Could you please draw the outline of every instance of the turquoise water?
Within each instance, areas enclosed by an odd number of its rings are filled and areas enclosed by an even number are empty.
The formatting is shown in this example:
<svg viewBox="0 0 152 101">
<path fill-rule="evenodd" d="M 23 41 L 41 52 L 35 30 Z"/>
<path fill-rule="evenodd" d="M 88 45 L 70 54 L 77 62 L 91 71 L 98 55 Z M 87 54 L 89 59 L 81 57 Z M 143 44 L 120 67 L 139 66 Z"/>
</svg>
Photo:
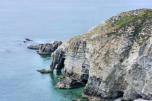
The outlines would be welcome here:
<svg viewBox="0 0 152 101">
<path fill-rule="evenodd" d="M 71 37 L 75 35 L 81 34 L 102 21 L 120 12 L 140 8 L 152 8 L 152 0 L 122 0 L 105 0 L 0 0 L 0 101 L 70 101 L 75 98 L 79 98 L 83 89 L 83 88 L 71 90 L 61 90 L 56 88 L 55 86 L 57 79 L 57 74 L 47 74 L 43 75 L 35 71 L 41 68 L 49 68 L 51 61 L 51 57 L 43 57 L 35 53 L 35 51 L 29 50 L 26 48 L 30 43 L 23 43 L 23 40 L 27 37 L 32 38 L 36 43 L 44 42 L 48 42 L 52 40 L 66 40 Z"/>
</svg>

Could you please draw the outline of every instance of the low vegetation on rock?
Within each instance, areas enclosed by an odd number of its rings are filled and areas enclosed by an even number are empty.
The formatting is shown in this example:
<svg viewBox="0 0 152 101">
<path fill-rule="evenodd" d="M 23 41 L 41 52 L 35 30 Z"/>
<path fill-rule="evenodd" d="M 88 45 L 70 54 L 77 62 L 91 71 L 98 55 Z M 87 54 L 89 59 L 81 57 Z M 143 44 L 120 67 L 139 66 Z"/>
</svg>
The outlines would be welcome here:
<svg viewBox="0 0 152 101">
<path fill-rule="evenodd" d="M 64 67 L 64 72 L 67 76 L 61 79 L 58 84 L 63 84 L 62 88 L 71 88 L 78 87 L 74 85 L 80 83 L 83 85 L 85 84 L 85 88 L 83 94 L 83 95 L 100 99 L 115 99 L 123 96 L 123 100 L 133 100 L 139 98 L 150 100 L 152 100 L 152 9 L 139 9 L 131 11 L 122 13 L 112 17 L 106 20 L 86 33 L 72 38 L 66 42 L 65 42 L 60 46 L 58 48 L 53 54 L 53 58 L 52 63 L 50 67 L 52 72 L 54 68 L 55 69 L 60 70 Z M 74 84 L 71 80 L 75 80 Z"/>
</svg>

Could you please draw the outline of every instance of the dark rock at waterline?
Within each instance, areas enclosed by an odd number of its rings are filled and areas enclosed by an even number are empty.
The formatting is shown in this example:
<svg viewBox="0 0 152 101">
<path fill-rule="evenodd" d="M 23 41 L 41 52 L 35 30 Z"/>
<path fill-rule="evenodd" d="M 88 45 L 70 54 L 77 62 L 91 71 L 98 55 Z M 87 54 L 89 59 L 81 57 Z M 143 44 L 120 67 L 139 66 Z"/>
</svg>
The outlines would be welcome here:
<svg viewBox="0 0 152 101">
<path fill-rule="evenodd" d="M 44 73 L 50 73 L 52 71 L 44 69 L 40 69 L 36 71 L 39 71 L 37 72 Z"/>
<path fill-rule="evenodd" d="M 37 50 L 37 53 L 41 55 L 49 55 L 53 52 L 59 47 L 57 46 L 59 46 L 63 43 L 60 41 L 54 41 L 51 43 L 42 44 L 36 45 L 31 45 L 26 48 Z"/>
<path fill-rule="evenodd" d="M 58 71 L 62 71 L 60 70 L 64 67 L 65 53 L 62 49 L 59 49 L 57 50 L 53 53 L 52 54 L 52 62 L 50 66 L 51 71 L 53 72 L 54 68 L 55 69 Z"/>
<path fill-rule="evenodd" d="M 27 47 L 28 49 L 39 50 L 39 48 L 40 48 L 42 44 L 38 44 L 40 45 L 31 45 Z"/>
<path fill-rule="evenodd" d="M 81 99 L 74 99 L 71 101 L 81 101 Z"/>
<path fill-rule="evenodd" d="M 38 51 L 38 55 L 39 54 L 45 55 L 50 54 L 55 51 L 58 47 L 59 46 L 63 43 L 60 41 L 55 41 L 53 42 L 50 44 L 51 43 L 42 44 L 39 49 Z"/>
<path fill-rule="evenodd" d="M 58 83 L 57 82 L 57 87 L 61 89 L 68 89 L 79 88 L 85 85 L 84 83 L 74 78 L 68 77 L 61 77 Z"/>
<path fill-rule="evenodd" d="M 25 38 L 25 41 L 22 41 L 25 43 L 30 41 L 34 41 L 28 38 Z"/>
<path fill-rule="evenodd" d="M 25 38 L 26 41 L 34 41 L 28 38 Z"/>
</svg>

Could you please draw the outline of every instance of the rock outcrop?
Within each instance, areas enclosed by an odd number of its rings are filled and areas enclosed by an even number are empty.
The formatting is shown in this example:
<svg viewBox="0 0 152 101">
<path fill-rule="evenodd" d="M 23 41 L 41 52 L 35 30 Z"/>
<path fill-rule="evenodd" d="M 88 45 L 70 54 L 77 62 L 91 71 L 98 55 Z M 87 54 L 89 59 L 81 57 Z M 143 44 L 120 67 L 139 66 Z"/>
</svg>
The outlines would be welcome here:
<svg viewBox="0 0 152 101">
<path fill-rule="evenodd" d="M 43 44 L 38 44 L 40 45 L 31 45 L 27 47 L 28 49 L 39 50 L 40 48 Z"/>
<path fill-rule="evenodd" d="M 59 49 L 55 51 L 52 55 L 52 64 L 50 65 L 50 69 L 52 72 L 55 68 L 57 71 L 62 71 L 60 70 L 64 67 L 65 53 L 63 49 Z"/>
<path fill-rule="evenodd" d="M 44 69 L 40 69 L 36 71 L 39 71 L 37 72 L 44 73 L 51 73 L 51 72 L 50 68 L 49 70 Z"/>
<path fill-rule="evenodd" d="M 26 39 L 22 42 L 26 43 L 32 41 L 34 41 L 28 38 L 24 38 Z"/>
<path fill-rule="evenodd" d="M 41 55 L 49 55 L 57 49 L 62 43 L 61 41 L 54 41 L 51 43 L 42 44 L 36 45 L 32 45 L 28 46 L 29 49 L 33 49 L 38 51 L 36 52 Z"/>
<path fill-rule="evenodd" d="M 75 88 L 79 88 L 85 85 L 84 84 L 84 83 L 80 81 L 74 77 L 70 77 L 72 76 L 68 77 L 61 77 L 58 83 L 57 82 L 57 87 L 61 89 L 68 89 Z"/>
<path fill-rule="evenodd" d="M 83 95 L 96 98 L 105 99 L 115 99 L 119 97 L 123 97 L 123 100 L 133 100 L 139 98 L 150 100 L 152 100 L 152 9 L 140 9 L 131 11 L 127 12 L 124 12 L 105 21 L 86 33 L 72 38 L 66 42 L 61 45 L 53 54 L 53 58 L 51 66 L 51 72 L 54 68 L 59 70 L 64 67 L 64 71 L 66 76 L 59 81 L 60 88 L 68 88 L 75 87 L 74 85 L 78 83 L 86 84 L 84 90 Z M 72 80 L 75 80 L 76 82 L 72 84 Z"/>
</svg>

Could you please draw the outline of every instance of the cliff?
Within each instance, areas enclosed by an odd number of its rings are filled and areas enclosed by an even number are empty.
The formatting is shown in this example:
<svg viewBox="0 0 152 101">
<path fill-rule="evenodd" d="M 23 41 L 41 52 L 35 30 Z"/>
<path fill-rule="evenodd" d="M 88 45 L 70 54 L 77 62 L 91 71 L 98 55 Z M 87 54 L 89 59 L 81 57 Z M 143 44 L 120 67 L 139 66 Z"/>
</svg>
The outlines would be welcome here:
<svg viewBox="0 0 152 101">
<path fill-rule="evenodd" d="M 60 46 L 58 48 L 52 55 L 53 59 L 50 67 L 52 72 L 55 68 L 59 72 L 64 66 L 64 71 L 66 76 L 62 78 L 57 85 L 60 88 L 76 88 L 85 85 L 85 89 L 84 90 L 83 95 L 90 97 L 94 97 L 104 99 L 114 99 L 122 96 L 124 100 L 133 100 L 137 98 L 150 99 L 152 100 L 152 9 L 139 9 L 135 10 L 121 13 L 106 20 L 102 23 L 82 35 L 76 36 L 65 42 Z"/>
</svg>

